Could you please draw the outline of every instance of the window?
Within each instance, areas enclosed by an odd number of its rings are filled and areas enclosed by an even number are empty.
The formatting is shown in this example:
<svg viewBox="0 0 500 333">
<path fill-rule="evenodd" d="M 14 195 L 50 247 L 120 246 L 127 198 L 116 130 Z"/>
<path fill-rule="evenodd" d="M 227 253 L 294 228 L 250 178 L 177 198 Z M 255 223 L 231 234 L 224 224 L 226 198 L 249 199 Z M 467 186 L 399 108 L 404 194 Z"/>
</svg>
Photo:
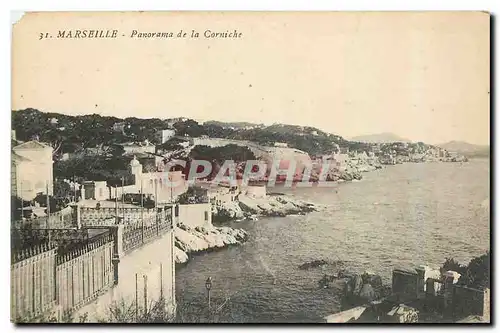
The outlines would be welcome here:
<svg viewBox="0 0 500 333">
<path fill-rule="evenodd" d="M 208 221 L 208 218 L 209 214 L 208 216 L 209 212 L 207 211 L 203 212 L 205 213 L 205 221 Z"/>
</svg>

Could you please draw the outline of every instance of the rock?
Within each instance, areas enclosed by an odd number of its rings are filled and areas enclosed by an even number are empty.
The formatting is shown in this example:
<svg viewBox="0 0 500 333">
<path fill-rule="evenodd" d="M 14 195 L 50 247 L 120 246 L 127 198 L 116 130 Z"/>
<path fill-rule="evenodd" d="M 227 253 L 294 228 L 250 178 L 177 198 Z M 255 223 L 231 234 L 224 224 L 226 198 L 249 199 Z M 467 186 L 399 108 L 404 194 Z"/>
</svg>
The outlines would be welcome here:
<svg viewBox="0 0 500 333">
<path fill-rule="evenodd" d="M 307 262 L 299 266 L 299 269 L 304 270 L 305 270 L 322 266 L 329 264 L 324 260 L 313 260 L 315 261 Z"/>
<path fill-rule="evenodd" d="M 231 245 L 239 244 L 247 239 L 247 234 L 244 230 L 231 228 L 227 227 L 217 228 L 211 226 L 205 227 L 199 226 L 193 229 L 190 228 L 184 225 L 179 225 L 179 228 L 176 228 L 175 233 L 176 263 L 182 263 L 188 261 L 188 254 L 205 251 L 216 248 L 222 248 Z"/>
<path fill-rule="evenodd" d="M 246 216 L 256 214 L 266 216 L 282 217 L 288 215 L 306 213 L 316 210 L 315 206 L 312 204 L 282 196 L 270 196 L 263 198 L 257 198 L 240 195 L 239 200 L 240 200 L 239 204 Z"/>
<path fill-rule="evenodd" d="M 351 279 L 352 291 L 353 289 L 352 293 L 355 295 L 359 295 L 363 285 L 363 280 L 361 276 L 357 274 L 355 274 Z"/>
<path fill-rule="evenodd" d="M 352 286 L 351 279 L 347 278 L 343 278 L 340 280 L 342 280 L 341 282 L 343 286 L 343 287 L 344 296 L 348 296 L 346 297 L 352 296 L 353 290 Z"/>
<path fill-rule="evenodd" d="M 182 250 L 175 246 L 174 248 L 175 262 L 180 264 L 182 263 L 186 263 L 189 259 L 188 255 Z"/>
<path fill-rule="evenodd" d="M 369 272 L 366 272 L 362 275 L 363 283 L 368 284 L 370 284 L 375 290 L 379 290 L 383 286 L 381 277 L 380 276 Z"/>
<path fill-rule="evenodd" d="M 224 201 L 216 205 L 212 205 L 212 217 L 213 221 L 223 222 L 226 221 L 244 218 L 244 212 L 237 201 L 233 201 L 229 202 Z"/>
<path fill-rule="evenodd" d="M 372 285 L 367 283 L 368 284 L 363 284 L 362 288 L 360 289 L 359 296 L 360 297 L 365 300 L 368 301 L 372 301 L 376 299 L 377 297 L 377 295 Z"/>
</svg>

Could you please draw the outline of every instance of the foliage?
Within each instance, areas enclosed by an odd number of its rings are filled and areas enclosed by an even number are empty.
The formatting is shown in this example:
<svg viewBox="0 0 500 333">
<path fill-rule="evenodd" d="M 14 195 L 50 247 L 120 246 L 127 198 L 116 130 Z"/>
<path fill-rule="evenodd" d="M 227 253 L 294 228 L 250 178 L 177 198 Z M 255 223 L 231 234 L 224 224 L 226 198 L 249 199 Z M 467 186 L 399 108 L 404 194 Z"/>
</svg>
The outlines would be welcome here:
<svg viewBox="0 0 500 333">
<path fill-rule="evenodd" d="M 452 258 L 447 258 L 440 269 L 442 273 L 449 271 L 455 271 L 461 274 L 458 284 L 466 285 L 471 287 L 480 288 L 490 288 L 490 251 L 487 251 L 487 253 L 478 257 L 473 258 L 468 265 L 462 265 L 460 264 Z"/>
<path fill-rule="evenodd" d="M 59 320 L 56 314 L 52 313 L 45 313 L 35 318 L 17 318 L 15 321 L 16 324 L 39 323 L 67 323 L 65 324 L 74 323 L 86 323 L 88 319 L 88 313 L 81 315 L 77 318 L 74 317 L 74 314 L 69 311 L 64 311 Z"/>
<path fill-rule="evenodd" d="M 83 155 L 67 160 L 54 162 L 54 173 L 56 177 L 72 179 L 76 176 L 81 180 L 88 180 L 103 181 L 108 180 L 108 184 L 112 186 L 116 185 L 121 187 L 122 177 L 130 178 L 128 170 L 128 160 L 122 156 L 116 157 L 112 157 L 88 155 Z"/>
<path fill-rule="evenodd" d="M 58 199 L 53 196 L 48 195 L 48 200 L 50 208 L 50 212 L 55 212 L 60 210 L 66 207 L 64 200 Z M 33 202 L 37 203 L 42 207 L 46 207 L 47 205 L 47 195 L 45 194 L 38 194 L 33 200 Z M 45 212 L 47 213 L 46 209 Z"/>
<path fill-rule="evenodd" d="M 442 274 L 448 271 L 454 271 L 463 274 L 467 268 L 467 267 L 460 264 L 455 260 L 452 258 L 446 258 L 445 262 L 443 264 L 440 269 L 440 271 Z"/>
<path fill-rule="evenodd" d="M 164 143 L 157 146 L 157 151 L 161 151 L 165 152 L 178 150 L 184 148 L 179 144 L 185 141 L 182 140 L 177 138 L 172 138 Z"/>
<path fill-rule="evenodd" d="M 55 197 L 65 198 L 69 198 L 74 196 L 75 194 L 75 189 L 67 182 L 66 182 L 59 178 L 55 178 L 57 179 L 54 182 L 54 187 L 53 191 Z"/>
<path fill-rule="evenodd" d="M 11 196 L 11 218 L 14 220 L 20 220 L 21 218 L 22 213 L 21 208 L 22 206 L 26 206 L 25 202 L 20 198 L 16 196 Z"/>
<path fill-rule="evenodd" d="M 167 122 L 156 118 L 150 119 L 142 119 L 133 117 L 124 119 L 102 116 L 96 114 L 77 116 L 71 116 L 54 113 L 44 113 L 34 109 L 26 109 L 12 112 L 12 126 L 20 140 L 26 141 L 36 137 L 41 141 L 49 143 L 54 146 L 61 145 L 60 153 L 77 151 L 78 148 L 95 147 L 100 144 L 109 145 L 131 141 L 141 141 L 148 140 L 153 143 L 157 143 L 156 131 L 168 127 Z M 250 129 L 245 129 L 246 125 L 254 125 L 243 123 L 235 127 L 223 125 L 225 123 L 212 122 L 202 125 L 193 120 L 189 119 L 184 121 L 178 121 L 173 125 L 178 136 L 199 137 L 203 135 L 222 138 L 249 140 L 268 145 L 272 145 L 276 142 L 286 142 L 291 147 L 305 151 L 311 154 L 328 153 L 335 149 L 335 143 L 343 144 L 348 142 L 339 136 L 328 134 L 314 128 L 289 125 L 276 125 L 268 126 L 258 125 Z M 113 124 L 123 122 L 125 126 L 123 133 L 113 130 Z M 57 125 L 51 122 L 52 117 L 57 119 Z M 311 134 L 317 131 L 317 135 Z"/>
<path fill-rule="evenodd" d="M 203 160 L 216 162 L 218 164 L 223 164 L 225 161 L 230 160 L 237 162 L 240 162 L 250 160 L 256 160 L 256 156 L 254 154 L 249 148 L 231 144 L 225 146 L 221 147 L 212 148 L 207 146 L 199 145 L 201 146 L 196 146 L 190 151 L 189 157 L 194 160 Z"/>
<path fill-rule="evenodd" d="M 210 313 L 208 310 L 206 300 L 201 297 L 191 302 L 186 302 L 181 300 L 177 300 L 175 316 L 167 310 L 165 299 L 160 297 L 159 299 L 150 301 L 145 312 L 143 304 L 138 304 L 134 301 L 129 301 L 122 299 L 110 305 L 106 313 L 102 318 L 98 319 L 98 323 L 216 323 L 224 321 L 224 318 L 231 318 L 231 312 L 228 303 L 229 299 L 221 299 L 213 298 Z M 54 314 L 49 313 L 34 319 L 30 318 L 17 318 L 15 323 L 89 323 L 88 314 L 86 313 L 75 318 L 73 313 L 65 312 L 59 320 Z"/>
<path fill-rule="evenodd" d="M 95 147 L 103 143 L 108 146 L 129 141 L 143 141 L 147 139 L 153 143 L 156 139 L 155 134 L 157 130 L 167 128 L 166 122 L 156 118 L 150 119 L 128 118 L 123 120 L 115 117 L 102 116 L 97 114 L 92 114 L 77 116 L 72 116 L 55 113 L 45 113 L 35 109 L 31 108 L 12 112 L 12 129 L 16 130 L 16 135 L 19 140 L 26 141 L 36 138 L 53 146 L 61 145 L 61 154 L 66 152 L 73 153 L 80 148 Z M 125 128 L 123 132 L 118 132 L 113 129 L 113 125 L 120 122 L 125 122 Z M 56 119 L 55 123 L 52 119 Z"/>
<path fill-rule="evenodd" d="M 188 119 L 189 120 L 177 122 L 173 125 L 176 131 L 177 135 L 182 136 L 199 137 L 203 135 L 207 135 L 207 133 L 204 127 L 194 120 Z"/>
<path fill-rule="evenodd" d="M 173 121 L 158 119 L 159 118 L 145 119 L 132 117 L 123 119 L 112 117 L 101 116 L 96 114 L 77 116 L 71 116 L 53 113 L 43 113 L 33 108 L 12 112 L 12 126 L 20 140 L 29 140 L 35 137 L 58 148 L 57 154 L 68 152 L 75 152 L 82 148 L 95 147 L 100 145 L 109 146 L 130 141 L 149 141 L 159 145 L 157 133 L 161 129 L 168 128 Z M 327 133 L 313 127 L 278 124 L 267 126 L 248 123 L 228 123 L 212 121 L 201 124 L 191 119 L 174 122 L 173 126 L 178 136 L 198 137 L 206 135 L 210 137 L 252 141 L 262 145 L 273 146 L 276 141 L 286 143 L 289 147 L 304 151 L 313 156 L 334 153 L 341 149 L 359 152 L 376 150 L 378 154 L 392 154 L 407 156 L 412 153 L 422 153 L 432 147 L 421 142 L 415 143 L 397 142 L 378 144 L 350 141 L 338 135 Z M 158 147 L 162 151 L 180 150 L 179 140 L 170 140 Z M 123 133 L 112 128 L 115 123 L 123 123 L 124 127 Z M 116 158 L 121 155 L 119 148 L 112 148 L 111 155 Z M 52 123 L 53 118 L 57 118 L 57 124 Z"/>
<path fill-rule="evenodd" d="M 459 283 L 478 288 L 490 288 L 490 250 L 487 253 L 481 256 L 475 258 L 470 261 L 464 273 L 460 278 Z"/>
<path fill-rule="evenodd" d="M 207 195 L 207 190 L 204 189 L 198 186 L 190 186 L 187 191 L 178 196 L 177 201 L 178 203 L 183 204 L 192 203 L 192 201 L 197 202 L 203 201 L 206 199 Z"/>
</svg>

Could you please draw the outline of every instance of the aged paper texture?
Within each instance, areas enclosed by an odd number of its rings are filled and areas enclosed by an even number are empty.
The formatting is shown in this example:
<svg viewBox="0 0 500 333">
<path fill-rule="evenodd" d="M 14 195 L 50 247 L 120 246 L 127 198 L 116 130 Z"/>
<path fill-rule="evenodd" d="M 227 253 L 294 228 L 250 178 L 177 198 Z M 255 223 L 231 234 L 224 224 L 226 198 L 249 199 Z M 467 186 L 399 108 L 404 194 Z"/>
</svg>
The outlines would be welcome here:
<svg viewBox="0 0 500 333">
<path fill-rule="evenodd" d="M 11 230 L 11 320 L 15 322 L 226 323 L 471 323 L 490 323 L 490 14 L 482 12 L 29 12 L 14 25 L 12 41 Z"/>
</svg>

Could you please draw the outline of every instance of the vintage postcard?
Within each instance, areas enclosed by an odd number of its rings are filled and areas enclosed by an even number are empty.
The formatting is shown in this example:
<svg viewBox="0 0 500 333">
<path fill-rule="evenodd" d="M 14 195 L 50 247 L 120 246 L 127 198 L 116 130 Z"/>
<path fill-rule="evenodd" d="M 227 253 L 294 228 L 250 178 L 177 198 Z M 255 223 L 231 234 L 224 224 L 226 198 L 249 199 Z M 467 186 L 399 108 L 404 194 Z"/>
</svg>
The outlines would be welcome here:
<svg viewBox="0 0 500 333">
<path fill-rule="evenodd" d="M 490 14 L 481 12 L 27 12 L 14 24 L 12 37 L 11 244 L 10 319 L 16 323 L 402 323 L 490 323 Z"/>
</svg>

